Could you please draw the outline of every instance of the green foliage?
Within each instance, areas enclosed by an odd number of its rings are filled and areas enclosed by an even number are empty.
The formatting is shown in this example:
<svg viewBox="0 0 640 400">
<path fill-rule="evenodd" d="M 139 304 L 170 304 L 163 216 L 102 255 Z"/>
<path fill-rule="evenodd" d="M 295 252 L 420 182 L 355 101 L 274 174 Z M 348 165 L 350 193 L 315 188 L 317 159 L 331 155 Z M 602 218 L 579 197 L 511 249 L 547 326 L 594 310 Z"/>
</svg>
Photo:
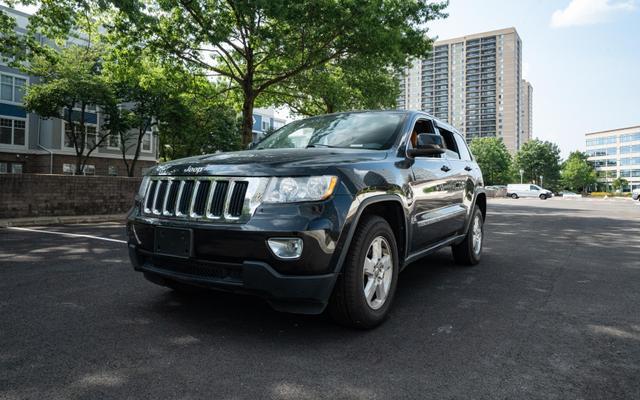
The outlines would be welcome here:
<svg viewBox="0 0 640 400">
<path fill-rule="evenodd" d="M 523 177 L 525 182 L 540 182 L 540 176 L 543 176 L 543 182 L 544 186 L 552 189 L 557 189 L 560 182 L 560 151 L 557 145 L 551 142 L 535 139 L 525 143 L 515 156 L 514 161 L 514 166 L 516 170 L 524 170 Z"/>
<path fill-rule="evenodd" d="M 623 189 L 623 188 L 628 186 L 629 184 L 628 180 L 627 180 L 623 178 L 619 177 L 613 181 L 612 184 L 613 189 L 617 191 Z"/>
<path fill-rule="evenodd" d="M 512 159 L 502 139 L 493 137 L 488 137 L 484 138 L 477 138 L 471 141 L 470 146 L 471 151 L 482 171 L 484 180 L 486 185 L 508 184 L 511 179 L 511 169 Z"/>
<path fill-rule="evenodd" d="M 280 105 L 286 105 L 296 114 L 308 116 L 344 111 L 370 109 L 389 109 L 395 107 L 399 91 L 399 84 L 398 79 L 391 69 L 380 68 L 379 63 L 374 60 L 367 60 L 361 59 L 342 62 L 330 62 L 307 71 L 293 77 L 289 80 L 276 85 L 271 89 L 266 90 L 261 103 Z"/>
<path fill-rule="evenodd" d="M 176 96 L 170 98 L 162 109 L 159 116 L 160 152 L 162 160 L 170 160 L 189 156 L 213 153 L 219 151 L 232 151 L 241 149 L 241 138 L 237 115 L 233 109 L 219 100 L 216 93 L 220 90 L 204 79 L 195 82 L 190 90 L 181 92 Z"/>
<path fill-rule="evenodd" d="M 270 0 L 247 1 L 243 0 L 149 1 L 143 9 L 139 3 L 126 0 L 112 0 L 113 4 L 122 12 L 116 26 L 127 34 L 145 41 L 149 46 L 192 67 L 200 68 L 216 75 L 227 83 L 228 90 L 240 92 L 243 113 L 242 130 L 244 145 L 252 140 L 252 114 L 256 99 L 274 86 L 288 82 L 303 73 L 335 62 L 342 69 L 342 62 L 360 59 L 376 61 L 375 65 L 382 70 L 389 68 L 396 70 L 406 65 L 407 58 L 427 56 L 433 42 L 427 35 L 427 22 L 442 17 L 446 3 L 435 3 L 418 0 L 381 0 L 370 2 L 355 0 L 336 1 L 330 0 L 308 1 Z"/>
<path fill-rule="evenodd" d="M 113 108 L 117 101 L 112 89 L 104 78 L 102 71 L 102 54 L 100 49 L 72 45 L 57 50 L 47 49 L 32 57 L 29 64 L 23 67 L 29 74 L 41 77 L 39 81 L 28 86 L 24 101 L 25 108 L 30 112 L 34 112 L 45 118 L 59 118 L 64 120 L 69 128 L 66 133 L 66 137 L 76 153 L 76 173 L 82 173 L 87 160 L 93 151 L 100 146 L 107 136 L 109 132 L 101 131 L 97 132 L 95 137 L 89 137 L 85 134 L 86 128 L 87 107 L 95 106 L 107 109 Z"/>
<path fill-rule="evenodd" d="M 584 153 L 576 151 L 571 153 L 566 161 L 562 164 L 561 177 L 561 181 L 565 188 L 578 192 L 582 191 L 586 191 L 588 186 L 596 183 L 597 181 L 596 173 L 592 165 L 587 160 L 588 156 Z"/>
</svg>

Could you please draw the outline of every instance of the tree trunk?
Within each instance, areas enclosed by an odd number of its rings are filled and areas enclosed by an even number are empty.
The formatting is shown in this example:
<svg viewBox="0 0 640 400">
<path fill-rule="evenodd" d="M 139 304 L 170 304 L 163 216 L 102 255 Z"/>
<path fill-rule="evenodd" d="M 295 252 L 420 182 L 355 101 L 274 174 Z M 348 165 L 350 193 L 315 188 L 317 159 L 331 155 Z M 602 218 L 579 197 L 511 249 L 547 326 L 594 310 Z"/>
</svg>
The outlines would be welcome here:
<svg viewBox="0 0 640 400">
<path fill-rule="evenodd" d="M 253 141 L 253 135 L 252 131 L 253 125 L 253 114 L 254 102 L 255 98 L 253 93 L 249 88 L 249 91 L 246 87 L 244 91 L 245 97 L 243 104 L 242 114 L 242 143 L 244 149 Z"/>
</svg>

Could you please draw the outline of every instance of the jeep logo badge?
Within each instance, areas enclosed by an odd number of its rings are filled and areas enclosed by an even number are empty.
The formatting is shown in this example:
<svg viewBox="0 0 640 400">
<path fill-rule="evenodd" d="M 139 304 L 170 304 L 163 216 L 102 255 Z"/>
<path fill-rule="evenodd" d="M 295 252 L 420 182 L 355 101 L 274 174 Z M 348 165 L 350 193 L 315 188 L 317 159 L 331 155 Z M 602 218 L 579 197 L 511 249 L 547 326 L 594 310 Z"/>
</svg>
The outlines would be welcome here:
<svg viewBox="0 0 640 400">
<path fill-rule="evenodd" d="M 190 166 L 186 168 L 185 172 L 190 173 L 195 173 L 197 174 L 203 171 L 204 169 L 204 167 L 196 167 Z"/>
</svg>

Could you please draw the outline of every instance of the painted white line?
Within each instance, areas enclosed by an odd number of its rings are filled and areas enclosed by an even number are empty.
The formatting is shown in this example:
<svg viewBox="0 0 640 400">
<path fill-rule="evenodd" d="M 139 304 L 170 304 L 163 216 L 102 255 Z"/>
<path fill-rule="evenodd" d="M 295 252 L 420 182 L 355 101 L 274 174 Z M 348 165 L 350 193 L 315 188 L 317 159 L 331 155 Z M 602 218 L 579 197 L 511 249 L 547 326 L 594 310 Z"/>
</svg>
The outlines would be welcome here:
<svg viewBox="0 0 640 400">
<path fill-rule="evenodd" d="M 34 229 L 25 228 L 21 227 L 6 227 L 8 229 L 31 232 L 44 233 L 53 234 L 70 237 L 79 237 L 100 240 L 118 243 L 126 244 L 127 242 L 123 240 L 108 238 L 101 237 L 89 235 L 68 233 L 64 232 L 50 231 Z"/>
</svg>

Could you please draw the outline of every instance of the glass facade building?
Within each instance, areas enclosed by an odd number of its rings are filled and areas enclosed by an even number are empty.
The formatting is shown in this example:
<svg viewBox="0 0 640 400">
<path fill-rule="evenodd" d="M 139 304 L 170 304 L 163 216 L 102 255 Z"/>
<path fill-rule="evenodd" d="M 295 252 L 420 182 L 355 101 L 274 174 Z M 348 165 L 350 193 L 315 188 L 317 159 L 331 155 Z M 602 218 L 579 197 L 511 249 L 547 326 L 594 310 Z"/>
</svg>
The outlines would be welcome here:
<svg viewBox="0 0 640 400">
<path fill-rule="evenodd" d="M 631 127 L 590 133 L 586 133 L 586 152 L 589 156 L 588 160 L 594 165 L 598 176 L 598 180 L 603 189 L 611 190 L 612 181 L 618 178 L 624 178 L 629 184 L 623 188 L 623 191 L 630 191 L 636 189 L 640 189 L 640 126 Z"/>
</svg>

